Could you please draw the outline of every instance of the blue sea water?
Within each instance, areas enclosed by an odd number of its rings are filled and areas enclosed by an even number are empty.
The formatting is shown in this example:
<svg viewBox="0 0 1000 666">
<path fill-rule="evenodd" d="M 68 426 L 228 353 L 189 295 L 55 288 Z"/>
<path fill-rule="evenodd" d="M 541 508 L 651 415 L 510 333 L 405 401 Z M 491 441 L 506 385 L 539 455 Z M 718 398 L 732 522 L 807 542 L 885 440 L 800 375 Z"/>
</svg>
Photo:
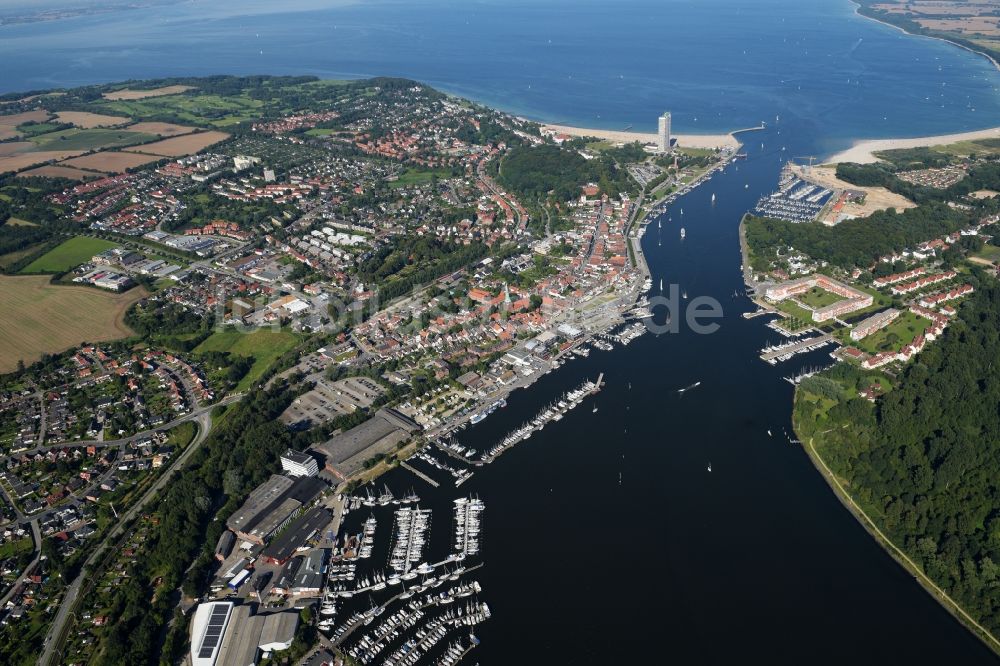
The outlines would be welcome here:
<svg viewBox="0 0 1000 666">
<path fill-rule="evenodd" d="M 489 104 L 541 120 L 615 129 L 653 130 L 656 115 L 669 108 L 677 132 L 710 133 L 793 117 L 810 127 L 818 149 L 840 147 L 857 138 L 924 135 L 983 128 L 1000 124 L 999 74 L 986 59 L 943 42 L 908 35 L 857 15 L 849 0 L 620 0 L 613 2 L 590 0 L 369 0 L 357 3 L 334 0 L 277 4 L 258 2 L 190 2 L 61 20 L 0 27 L 1 92 L 150 77 L 228 73 L 312 74 L 336 78 L 386 75 L 410 77 Z"/>
<path fill-rule="evenodd" d="M 760 321 L 740 316 L 754 307 L 743 295 L 737 227 L 742 213 L 773 187 L 786 157 L 835 150 L 857 138 L 938 134 L 1000 125 L 999 75 L 985 59 L 939 41 L 917 38 L 857 16 L 847 0 L 619 0 L 537 0 L 306 2 L 272 8 L 262 1 L 194 2 L 44 23 L 0 27 L 0 92 L 150 77 L 236 73 L 313 74 L 324 77 L 406 76 L 539 120 L 652 131 L 656 115 L 670 108 L 678 132 L 714 132 L 770 123 L 745 146 L 748 155 L 674 203 L 642 240 L 653 278 L 723 302 L 725 314 L 717 335 L 646 335 L 627 347 L 571 363 L 508 399 L 509 406 L 461 435 L 464 443 L 484 449 L 533 416 L 559 393 L 603 371 L 608 386 L 591 402 L 483 469 L 460 489 L 485 499 L 485 567 L 476 573 L 495 616 L 475 631 L 484 641 L 463 664 L 692 664 L 997 663 L 994 655 L 915 584 L 836 500 L 800 447 L 789 444 L 792 389 L 780 376 L 829 362 L 824 350 L 777 369 L 757 361 L 756 351 L 776 340 Z M 450 503 L 458 492 L 447 482 L 437 491 L 400 468 L 384 479 L 400 494 L 413 485 L 436 514 L 432 546 L 448 552 Z M 676 391 L 697 381 L 701 387 L 681 395 Z"/>
</svg>

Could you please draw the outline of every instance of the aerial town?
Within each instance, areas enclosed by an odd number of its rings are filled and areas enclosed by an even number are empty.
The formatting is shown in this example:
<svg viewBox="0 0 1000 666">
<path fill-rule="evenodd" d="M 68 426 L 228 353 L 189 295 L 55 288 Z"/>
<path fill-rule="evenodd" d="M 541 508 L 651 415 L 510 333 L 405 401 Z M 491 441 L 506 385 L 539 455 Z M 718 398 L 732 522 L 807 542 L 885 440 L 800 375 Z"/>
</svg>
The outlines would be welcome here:
<svg viewBox="0 0 1000 666">
<path fill-rule="evenodd" d="M 134 145 L 94 143 L 87 154 L 21 162 L 3 188 L 27 196 L 31 206 L 59 218 L 44 237 L 26 239 L 13 272 L 53 275 L 52 281 L 120 302 L 131 338 L 39 349 L 2 377 L 0 409 L 3 513 L 0 645 L 15 662 L 25 626 L 48 651 L 73 664 L 117 653 L 137 639 L 120 632 L 138 617 L 125 591 L 146 588 L 163 618 L 180 613 L 167 636 L 169 649 L 197 664 L 242 664 L 307 656 L 353 663 L 456 664 L 480 642 L 475 629 L 492 614 L 475 572 L 480 566 L 485 502 L 473 495 L 456 496 L 451 516 L 422 506 L 419 487 L 461 486 L 480 468 L 601 390 L 601 377 L 590 378 L 497 442 L 475 449 L 457 444 L 452 436 L 506 405 L 505 398 L 570 360 L 634 341 L 651 315 L 641 295 L 651 287 L 638 240 L 654 212 L 736 157 L 733 147 L 689 150 L 672 144 L 668 122 L 657 142 L 646 146 L 569 137 L 409 82 L 389 79 L 333 85 L 306 77 L 150 87 L 126 111 L 115 92 L 30 99 L 4 110 L 22 119 L 18 131 L 33 135 L 93 124 L 137 132 Z M 231 435 L 241 459 L 260 457 L 227 421 L 248 414 L 253 402 L 275 430 L 259 469 L 226 472 L 216 495 L 195 497 L 194 518 L 224 507 L 224 522 L 210 529 L 212 552 L 188 545 L 186 573 L 155 565 L 167 557 L 159 533 L 174 519 L 149 501 L 216 459 L 200 444 Z M 220 93 L 229 105 L 223 118 L 188 118 L 187 100 Z M 548 159 L 573 165 L 545 193 L 526 186 Z M 381 474 L 405 468 L 414 488 L 400 496 L 374 482 Z M 246 110 L 249 94 L 272 98 L 266 109 Z M 11 211 L 29 218 L 28 205 Z"/>
</svg>

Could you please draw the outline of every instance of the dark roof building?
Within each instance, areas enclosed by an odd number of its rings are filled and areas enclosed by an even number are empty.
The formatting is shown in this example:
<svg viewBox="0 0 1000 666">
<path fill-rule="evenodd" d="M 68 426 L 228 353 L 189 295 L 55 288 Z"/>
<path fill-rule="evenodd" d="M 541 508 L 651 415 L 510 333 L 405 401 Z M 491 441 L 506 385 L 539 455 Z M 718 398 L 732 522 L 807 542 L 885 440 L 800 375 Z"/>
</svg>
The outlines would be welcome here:
<svg viewBox="0 0 1000 666">
<path fill-rule="evenodd" d="M 329 523 L 333 518 L 332 512 L 324 508 L 313 508 L 298 518 L 291 524 L 261 552 L 261 556 L 270 563 L 277 564 L 282 564 L 288 561 L 294 554 L 298 548 L 304 546 L 308 540 Z"/>
<path fill-rule="evenodd" d="M 421 429 L 417 423 L 394 409 L 388 408 L 381 408 L 368 420 L 357 426 L 334 436 L 322 444 L 314 445 L 312 450 L 324 457 L 326 470 L 341 479 L 345 479 L 352 474 L 362 468 L 365 460 L 375 455 L 389 453 L 399 444 Z"/>
<path fill-rule="evenodd" d="M 247 500 L 227 521 L 227 526 L 241 538 L 252 543 L 264 545 L 271 536 L 279 531 L 301 512 L 302 508 L 316 498 L 328 486 L 321 480 L 314 477 L 299 477 L 295 479 L 279 475 L 273 475 L 270 479 L 252 492 Z"/>
</svg>

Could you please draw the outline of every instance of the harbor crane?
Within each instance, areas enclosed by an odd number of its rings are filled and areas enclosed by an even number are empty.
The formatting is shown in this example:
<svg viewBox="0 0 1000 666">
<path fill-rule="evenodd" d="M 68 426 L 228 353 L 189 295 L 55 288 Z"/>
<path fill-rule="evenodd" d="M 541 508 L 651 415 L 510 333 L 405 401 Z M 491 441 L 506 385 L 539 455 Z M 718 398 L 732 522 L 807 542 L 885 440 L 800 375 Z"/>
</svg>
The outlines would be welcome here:
<svg viewBox="0 0 1000 666">
<path fill-rule="evenodd" d="M 815 156 L 796 156 L 792 159 L 808 160 L 808 165 L 806 168 L 807 175 L 811 170 L 815 161 L 815 160 L 819 159 Z"/>
</svg>

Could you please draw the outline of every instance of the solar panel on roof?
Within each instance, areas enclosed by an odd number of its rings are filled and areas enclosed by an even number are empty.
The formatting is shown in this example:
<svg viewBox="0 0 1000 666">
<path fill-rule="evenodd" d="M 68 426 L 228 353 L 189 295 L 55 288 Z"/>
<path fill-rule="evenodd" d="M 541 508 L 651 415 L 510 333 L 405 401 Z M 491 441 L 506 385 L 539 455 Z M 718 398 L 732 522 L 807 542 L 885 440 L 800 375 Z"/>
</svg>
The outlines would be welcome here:
<svg viewBox="0 0 1000 666">
<path fill-rule="evenodd" d="M 210 658 L 220 641 L 224 625 L 230 610 L 228 605 L 220 605 L 213 608 L 207 625 L 203 641 L 198 654 L 199 658 Z"/>
</svg>

